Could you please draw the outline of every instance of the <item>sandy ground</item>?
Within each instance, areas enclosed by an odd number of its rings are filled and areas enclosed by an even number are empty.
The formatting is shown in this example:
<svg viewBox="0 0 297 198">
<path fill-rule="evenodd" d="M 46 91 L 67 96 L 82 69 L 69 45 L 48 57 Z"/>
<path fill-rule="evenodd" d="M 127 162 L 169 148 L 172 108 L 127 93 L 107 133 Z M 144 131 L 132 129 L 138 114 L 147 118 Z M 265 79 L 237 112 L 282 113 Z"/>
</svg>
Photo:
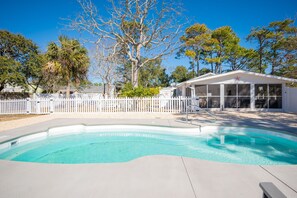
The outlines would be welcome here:
<svg viewBox="0 0 297 198">
<path fill-rule="evenodd" d="M 15 120 L 20 119 L 28 118 L 33 117 L 41 116 L 43 115 L 38 115 L 30 114 L 32 115 L 22 114 L 13 114 L 11 115 L 0 115 L 0 122 Z"/>
</svg>

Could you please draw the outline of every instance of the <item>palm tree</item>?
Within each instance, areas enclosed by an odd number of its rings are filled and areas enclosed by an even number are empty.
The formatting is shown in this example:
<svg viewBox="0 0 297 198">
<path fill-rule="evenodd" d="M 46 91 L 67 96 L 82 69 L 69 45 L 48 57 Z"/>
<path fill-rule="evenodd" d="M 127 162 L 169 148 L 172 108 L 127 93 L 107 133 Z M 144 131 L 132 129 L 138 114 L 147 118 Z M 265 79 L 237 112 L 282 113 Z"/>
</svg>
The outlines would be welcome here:
<svg viewBox="0 0 297 198">
<path fill-rule="evenodd" d="M 63 36 L 59 36 L 59 42 L 58 44 L 54 42 L 49 43 L 46 55 L 48 61 L 45 70 L 57 79 L 58 83 L 62 85 L 67 85 L 66 97 L 69 98 L 70 94 L 70 87 L 73 83 L 75 87 L 79 87 L 81 81 L 85 80 L 86 78 L 90 62 L 89 58 L 87 54 L 87 49 L 80 44 L 78 40 L 72 39 L 67 38 L 69 37 Z"/>
</svg>

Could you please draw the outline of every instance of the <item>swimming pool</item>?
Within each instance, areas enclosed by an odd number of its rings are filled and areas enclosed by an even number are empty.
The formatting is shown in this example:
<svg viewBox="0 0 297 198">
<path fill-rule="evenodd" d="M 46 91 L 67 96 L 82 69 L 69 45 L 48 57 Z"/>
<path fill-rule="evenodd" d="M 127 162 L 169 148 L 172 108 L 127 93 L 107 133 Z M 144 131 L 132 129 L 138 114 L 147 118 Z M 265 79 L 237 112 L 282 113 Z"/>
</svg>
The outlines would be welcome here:
<svg viewBox="0 0 297 198">
<path fill-rule="evenodd" d="M 174 128 L 143 126 L 114 125 L 110 126 L 89 126 L 77 125 L 72 126 L 53 128 L 47 131 L 29 135 L 5 142 L 0 144 L 0 159 L 7 160 L 28 162 L 49 163 L 77 164 L 86 163 L 108 163 L 125 162 L 145 156 L 158 155 L 166 155 L 181 156 L 221 162 L 243 164 L 266 165 L 291 164 L 297 164 L 297 137 L 265 130 L 250 128 L 220 127 L 184 128 Z"/>
</svg>

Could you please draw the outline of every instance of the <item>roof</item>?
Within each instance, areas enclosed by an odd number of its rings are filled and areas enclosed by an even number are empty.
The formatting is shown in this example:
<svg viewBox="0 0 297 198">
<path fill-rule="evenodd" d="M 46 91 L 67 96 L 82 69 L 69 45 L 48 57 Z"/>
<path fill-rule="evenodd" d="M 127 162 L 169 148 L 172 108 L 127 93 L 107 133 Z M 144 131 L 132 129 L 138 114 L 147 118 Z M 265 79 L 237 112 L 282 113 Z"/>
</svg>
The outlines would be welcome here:
<svg viewBox="0 0 297 198">
<path fill-rule="evenodd" d="M 210 72 L 208 73 L 207 73 L 203 75 L 193 78 L 190 80 L 195 80 L 207 77 L 213 76 L 217 75 L 215 74 Z"/>
<path fill-rule="evenodd" d="M 103 86 L 95 86 L 94 85 L 86 87 L 79 91 L 81 93 L 99 93 L 103 92 Z"/>
<path fill-rule="evenodd" d="M 177 84 L 176 86 L 179 86 L 185 83 L 186 82 L 190 81 L 191 80 L 192 81 L 200 79 L 205 79 L 207 77 L 213 76 L 217 75 L 211 72 L 210 72 L 208 73 L 207 73 L 203 75 L 193 78 L 187 81 L 182 82 Z"/>
<path fill-rule="evenodd" d="M 176 88 L 171 86 L 169 87 L 164 87 L 159 90 L 161 91 L 170 91 Z"/>
<path fill-rule="evenodd" d="M 209 73 L 199 77 L 193 78 L 189 80 L 178 84 L 177 86 L 180 86 L 184 84 L 188 84 L 205 80 L 210 80 L 222 77 L 230 76 L 236 74 L 244 74 L 251 75 L 259 77 L 263 77 L 277 79 L 282 81 L 289 82 L 297 83 L 297 79 L 283 77 L 271 75 L 258 73 L 254 72 L 239 70 L 235 70 L 237 71 L 233 71 L 221 74 L 217 74 Z"/>
</svg>

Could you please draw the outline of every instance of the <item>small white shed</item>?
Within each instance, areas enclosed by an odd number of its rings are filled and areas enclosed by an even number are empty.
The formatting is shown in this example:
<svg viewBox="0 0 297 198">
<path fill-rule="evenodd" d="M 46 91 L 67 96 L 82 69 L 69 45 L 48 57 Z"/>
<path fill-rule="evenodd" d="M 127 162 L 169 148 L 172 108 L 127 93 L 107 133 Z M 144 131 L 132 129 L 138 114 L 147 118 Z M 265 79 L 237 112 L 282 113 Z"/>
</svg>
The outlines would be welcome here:
<svg viewBox="0 0 297 198">
<path fill-rule="evenodd" d="M 210 73 L 178 84 L 176 93 L 181 96 L 195 97 L 199 97 L 199 105 L 201 108 L 216 109 L 244 110 L 279 111 L 285 111 L 290 112 L 290 109 L 297 109 L 297 98 L 292 98 L 297 92 L 297 88 L 289 88 L 285 85 L 288 83 L 296 83 L 297 79 L 286 78 L 282 77 L 251 72 L 240 70 L 230 72 L 221 74 L 216 74 Z"/>
</svg>

